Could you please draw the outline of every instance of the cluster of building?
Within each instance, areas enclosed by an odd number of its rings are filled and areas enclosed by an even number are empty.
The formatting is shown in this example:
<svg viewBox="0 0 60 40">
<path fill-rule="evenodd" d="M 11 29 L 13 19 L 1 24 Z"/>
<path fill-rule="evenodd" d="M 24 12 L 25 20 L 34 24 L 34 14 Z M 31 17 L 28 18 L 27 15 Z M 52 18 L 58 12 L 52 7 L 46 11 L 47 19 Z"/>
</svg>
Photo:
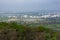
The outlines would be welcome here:
<svg viewBox="0 0 60 40">
<path fill-rule="evenodd" d="M 60 17 L 60 15 L 58 14 L 56 15 L 48 15 L 36 16 L 27 15 L 15 16 L 9 16 L 5 17 L 9 19 L 6 21 L 33 21 L 42 20 L 42 18 L 47 18 L 56 17 Z M 2 17 L 3 17 L 3 16 L 2 15 Z"/>
</svg>

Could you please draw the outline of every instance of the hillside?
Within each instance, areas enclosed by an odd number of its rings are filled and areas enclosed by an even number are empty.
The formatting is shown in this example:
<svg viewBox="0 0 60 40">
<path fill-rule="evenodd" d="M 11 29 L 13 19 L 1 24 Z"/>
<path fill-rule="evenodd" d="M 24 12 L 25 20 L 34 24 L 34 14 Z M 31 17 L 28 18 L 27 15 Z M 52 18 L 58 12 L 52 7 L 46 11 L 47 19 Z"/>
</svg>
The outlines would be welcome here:
<svg viewBox="0 0 60 40">
<path fill-rule="evenodd" d="M 56 34 L 53 30 L 42 27 L 44 26 L 33 27 L 29 27 L 25 25 L 21 25 L 14 22 L 9 23 L 1 22 L 0 23 L 0 40 L 56 40 Z"/>
</svg>

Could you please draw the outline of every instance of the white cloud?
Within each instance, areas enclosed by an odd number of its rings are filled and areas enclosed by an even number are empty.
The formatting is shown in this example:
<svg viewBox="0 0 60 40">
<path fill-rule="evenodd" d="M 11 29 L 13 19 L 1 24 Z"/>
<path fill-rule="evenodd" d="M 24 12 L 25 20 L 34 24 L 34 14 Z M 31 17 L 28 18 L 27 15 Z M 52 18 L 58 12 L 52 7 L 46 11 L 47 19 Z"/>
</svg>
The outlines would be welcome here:
<svg viewBox="0 0 60 40">
<path fill-rule="evenodd" d="M 15 3 L 23 3 L 25 1 L 23 0 L 0 0 L 0 3 L 9 3 L 7 4 L 12 3 L 10 4 Z"/>
<path fill-rule="evenodd" d="M 33 3 L 38 2 L 42 3 L 46 2 L 50 2 L 52 0 L 0 0 L 1 3 Z"/>
</svg>

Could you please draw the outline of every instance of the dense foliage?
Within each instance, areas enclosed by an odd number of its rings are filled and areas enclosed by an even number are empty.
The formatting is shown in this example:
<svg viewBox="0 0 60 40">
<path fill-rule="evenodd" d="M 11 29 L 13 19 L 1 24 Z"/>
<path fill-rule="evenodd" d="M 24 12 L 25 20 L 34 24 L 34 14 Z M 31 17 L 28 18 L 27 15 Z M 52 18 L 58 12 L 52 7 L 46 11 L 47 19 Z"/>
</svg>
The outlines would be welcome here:
<svg viewBox="0 0 60 40">
<path fill-rule="evenodd" d="M 35 27 L 31 27 L 24 25 L 18 24 L 15 22 L 6 23 L 4 22 L 0 22 L 0 40 L 56 40 L 56 33 L 51 30 L 46 28 L 42 26 Z"/>
</svg>

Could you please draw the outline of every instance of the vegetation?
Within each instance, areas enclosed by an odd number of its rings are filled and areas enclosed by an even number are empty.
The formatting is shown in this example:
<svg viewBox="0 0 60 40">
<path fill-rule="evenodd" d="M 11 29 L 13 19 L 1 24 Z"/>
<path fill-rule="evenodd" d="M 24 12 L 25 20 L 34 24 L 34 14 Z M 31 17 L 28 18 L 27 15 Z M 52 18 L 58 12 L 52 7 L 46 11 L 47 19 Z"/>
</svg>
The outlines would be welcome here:
<svg viewBox="0 0 60 40">
<path fill-rule="evenodd" d="M 42 26 L 35 27 L 31 27 L 24 25 L 18 24 L 15 22 L 6 23 L 4 22 L 0 22 L 0 40 L 56 40 L 56 33 L 50 29 L 48 29 Z"/>
</svg>

